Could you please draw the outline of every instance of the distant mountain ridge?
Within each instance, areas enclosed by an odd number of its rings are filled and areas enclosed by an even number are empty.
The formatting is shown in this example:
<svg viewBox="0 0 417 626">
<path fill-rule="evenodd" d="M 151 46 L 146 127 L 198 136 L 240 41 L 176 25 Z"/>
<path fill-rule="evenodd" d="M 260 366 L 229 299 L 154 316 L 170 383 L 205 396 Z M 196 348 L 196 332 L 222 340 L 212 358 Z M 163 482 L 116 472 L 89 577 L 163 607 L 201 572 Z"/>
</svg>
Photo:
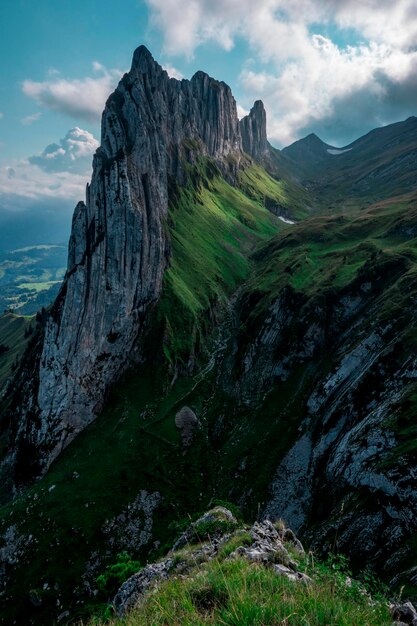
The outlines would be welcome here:
<svg viewBox="0 0 417 626">
<path fill-rule="evenodd" d="M 314 132 L 295 142 L 282 150 L 283 154 L 291 159 L 298 164 L 309 163 L 315 163 L 317 159 L 327 158 L 329 156 L 328 149 L 338 149 L 321 140 Z"/>
<path fill-rule="evenodd" d="M 314 189 L 316 198 L 323 205 L 337 209 L 337 202 L 354 206 L 359 198 L 366 205 L 391 197 L 415 191 L 417 178 L 417 117 L 411 117 L 406 120 L 375 129 L 346 146 L 336 148 L 327 144 L 314 134 L 309 135 L 282 150 L 282 154 L 290 160 L 295 168 L 299 167 L 299 177 Z M 318 199 L 318 192 L 323 197 Z"/>
</svg>

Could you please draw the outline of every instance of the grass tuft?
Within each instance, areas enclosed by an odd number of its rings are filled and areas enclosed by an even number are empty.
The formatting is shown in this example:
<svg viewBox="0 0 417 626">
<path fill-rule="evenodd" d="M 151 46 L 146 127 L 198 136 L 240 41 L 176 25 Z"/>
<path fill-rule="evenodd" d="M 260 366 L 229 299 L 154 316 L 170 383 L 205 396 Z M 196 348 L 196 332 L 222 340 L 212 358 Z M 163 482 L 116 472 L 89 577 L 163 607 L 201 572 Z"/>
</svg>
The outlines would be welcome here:
<svg viewBox="0 0 417 626">
<path fill-rule="evenodd" d="M 193 575 L 185 578 L 177 577 L 162 583 L 151 593 L 147 595 L 139 606 L 124 618 L 111 620 L 109 626 L 187 625 L 200 626 L 206 625 L 249 626 L 326 626 L 333 624 L 340 626 L 388 626 L 392 623 L 387 602 L 380 598 L 371 598 L 362 585 L 346 577 L 342 572 L 332 569 L 331 565 L 316 564 L 306 557 L 304 568 L 307 574 L 313 578 L 313 583 L 307 584 L 293 582 L 279 576 L 271 569 L 239 559 L 224 560 L 220 557 L 197 568 Z"/>
</svg>

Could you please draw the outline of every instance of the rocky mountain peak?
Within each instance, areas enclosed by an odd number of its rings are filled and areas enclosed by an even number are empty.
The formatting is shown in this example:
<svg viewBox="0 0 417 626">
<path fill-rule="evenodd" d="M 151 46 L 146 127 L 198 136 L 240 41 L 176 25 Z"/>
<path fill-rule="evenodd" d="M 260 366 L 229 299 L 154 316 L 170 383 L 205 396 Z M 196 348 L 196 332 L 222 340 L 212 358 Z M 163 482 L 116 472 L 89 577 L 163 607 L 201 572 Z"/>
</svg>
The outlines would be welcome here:
<svg viewBox="0 0 417 626">
<path fill-rule="evenodd" d="M 154 66 L 158 67 L 162 69 L 160 65 L 156 62 L 151 53 L 146 46 L 142 45 L 135 50 L 132 58 L 131 71 L 137 69 L 143 71 L 148 71 L 150 67 Z"/>
<path fill-rule="evenodd" d="M 28 398 L 22 403 L 8 462 L 14 464 L 21 462 L 46 470 L 50 463 L 101 410 L 107 390 L 127 367 L 141 358 L 137 343 L 148 308 L 160 297 L 164 273 L 170 256 L 165 225 L 168 209 L 168 180 L 184 181 L 184 166 L 191 148 L 196 153 L 193 158 L 208 156 L 214 159 L 226 178 L 234 180 L 240 159 L 242 144 L 235 100 L 229 87 L 202 72 L 197 72 L 190 81 L 171 79 L 143 45 L 134 52 L 131 71 L 124 75 L 114 93 L 109 97 L 103 114 L 101 144 L 94 157 L 91 184 L 87 186 L 86 201 L 77 205 L 73 218 L 67 274 L 59 297 L 47 322 L 36 384 L 27 392 Z M 263 107 L 256 105 L 250 117 L 250 131 L 254 136 L 254 153 L 258 148 L 265 131 Z M 31 459 L 19 451 L 28 449 L 37 458 Z M 227 158 L 231 152 L 238 157 L 232 160 Z"/>
<path fill-rule="evenodd" d="M 310 133 L 310 134 L 296 141 L 282 150 L 283 154 L 297 162 L 301 163 L 307 160 L 313 160 L 314 162 L 319 158 L 327 158 L 328 154 L 327 149 L 338 149 L 324 142 L 314 133 Z"/>
<path fill-rule="evenodd" d="M 242 145 L 244 152 L 252 156 L 253 158 L 258 159 L 262 157 L 268 149 L 268 145 L 266 127 L 266 112 L 262 101 L 257 99 L 249 114 L 240 121 L 240 127 L 242 138 Z"/>
</svg>

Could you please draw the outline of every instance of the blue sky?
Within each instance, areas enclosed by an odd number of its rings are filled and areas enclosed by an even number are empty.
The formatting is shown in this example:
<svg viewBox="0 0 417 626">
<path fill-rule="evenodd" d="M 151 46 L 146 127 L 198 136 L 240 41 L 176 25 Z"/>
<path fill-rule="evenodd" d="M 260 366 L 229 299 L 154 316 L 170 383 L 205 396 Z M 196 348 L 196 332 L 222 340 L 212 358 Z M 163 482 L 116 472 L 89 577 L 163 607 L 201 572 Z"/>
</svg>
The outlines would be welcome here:
<svg viewBox="0 0 417 626">
<path fill-rule="evenodd" d="M 100 74 L 92 70 L 92 65 L 95 61 L 112 70 L 119 76 L 129 69 L 134 48 L 143 43 L 148 46 L 157 60 L 170 65 L 171 58 L 188 78 L 200 68 L 232 84 L 241 70 L 242 42 L 237 41 L 233 54 L 226 53 L 227 60 L 225 64 L 225 52 L 215 44 L 207 43 L 202 51 L 191 58 L 181 55 L 164 54 L 162 37 L 158 29 L 150 27 L 148 7 L 138 0 L 123 0 L 119 2 L 103 0 L 4 0 L 0 5 L 0 22 L 3 26 L 0 41 L 1 86 L 0 91 L 0 110 L 3 115 L 0 126 L 0 135 L 2 162 L 5 156 L 20 158 L 42 151 L 46 145 L 64 137 L 71 126 L 71 120 L 99 137 L 100 131 L 100 120 L 91 121 L 66 115 L 38 105 L 34 100 L 23 93 L 22 86 L 25 80 L 40 81 L 52 80 L 60 76 L 70 81 Z M 39 118 L 30 123 L 28 118 L 38 114 Z"/>
<path fill-rule="evenodd" d="M 73 205 L 80 199 L 91 171 L 91 159 L 100 137 L 100 115 L 106 99 L 124 71 L 128 70 L 134 49 L 143 42 L 171 75 L 189 78 L 199 68 L 231 85 L 242 116 L 257 98 L 263 99 L 267 110 L 269 139 L 279 148 L 313 131 L 329 143 L 342 146 L 375 127 L 417 114 L 417 6 L 414 0 L 270 0 L 121 0 L 2 0 L 0 7 L 0 60 L 1 68 L 0 99 L 0 212 L 39 210 L 42 204 L 54 220 L 59 216 L 67 229 Z"/>
</svg>

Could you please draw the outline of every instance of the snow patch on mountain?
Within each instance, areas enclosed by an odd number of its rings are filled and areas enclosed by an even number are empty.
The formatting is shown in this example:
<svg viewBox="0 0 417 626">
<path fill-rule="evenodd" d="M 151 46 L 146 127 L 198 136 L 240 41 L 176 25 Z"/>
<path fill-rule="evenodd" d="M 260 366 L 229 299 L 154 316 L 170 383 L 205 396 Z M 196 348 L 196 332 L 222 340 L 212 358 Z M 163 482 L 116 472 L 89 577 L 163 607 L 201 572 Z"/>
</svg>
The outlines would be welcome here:
<svg viewBox="0 0 417 626">
<path fill-rule="evenodd" d="M 339 155 L 352 150 L 352 148 L 348 148 L 346 149 L 327 149 L 327 152 L 332 155 Z"/>
</svg>

